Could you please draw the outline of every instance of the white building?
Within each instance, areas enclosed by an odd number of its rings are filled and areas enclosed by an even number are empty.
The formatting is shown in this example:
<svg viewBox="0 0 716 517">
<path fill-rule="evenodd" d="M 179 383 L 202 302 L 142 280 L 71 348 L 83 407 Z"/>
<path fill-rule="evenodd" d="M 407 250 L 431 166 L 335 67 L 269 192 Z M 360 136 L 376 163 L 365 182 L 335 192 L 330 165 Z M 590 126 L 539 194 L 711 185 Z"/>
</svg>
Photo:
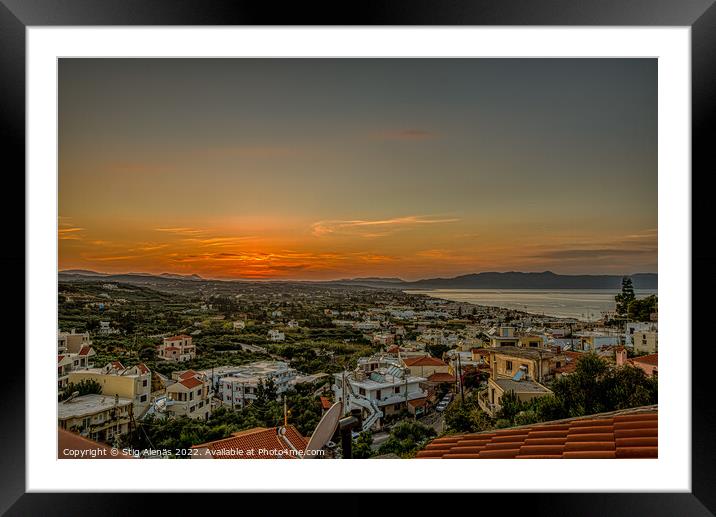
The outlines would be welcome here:
<svg viewBox="0 0 716 517">
<path fill-rule="evenodd" d="M 285 339 L 285 333 L 275 329 L 272 329 L 268 331 L 268 339 L 275 342 L 284 341 Z"/>
<path fill-rule="evenodd" d="M 223 367 L 213 370 L 213 384 L 218 383 L 218 396 L 227 405 L 234 407 L 243 407 L 256 400 L 256 390 L 260 382 L 265 383 L 272 379 L 276 388 L 277 396 L 279 396 L 289 389 L 295 381 L 297 373 L 295 369 L 289 367 L 287 363 L 279 361 L 261 361 L 245 365 L 229 367 Z M 210 370 L 205 372 L 211 375 Z"/>
<path fill-rule="evenodd" d="M 625 345 L 632 347 L 634 346 L 634 334 L 641 332 L 656 332 L 658 327 L 657 323 L 653 322 L 628 322 L 625 326 Z"/>
<path fill-rule="evenodd" d="M 247 324 L 243 321 L 234 321 L 233 324 L 233 329 L 234 331 L 241 330 L 245 329 L 246 325 Z"/>
<path fill-rule="evenodd" d="M 427 378 L 410 375 L 410 369 L 402 366 L 395 358 L 380 356 L 359 358 L 357 370 L 334 374 L 334 380 L 333 389 L 336 400 L 344 400 L 346 404 L 346 410 L 361 409 L 362 413 L 364 430 L 377 428 L 381 428 L 383 424 L 383 417 L 397 413 L 407 408 L 407 402 L 426 398 L 428 393 L 421 388 L 421 383 L 426 382 Z M 343 388 L 345 383 L 345 395 Z"/>
<path fill-rule="evenodd" d="M 111 323 L 108 321 L 100 321 L 100 323 L 99 334 L 104 335 L 118 334 L 120 331 L 111 327 Z"/>
<path fill-rule="evenodd" d="M 353 327 L 357 330 L 375 330 L 380 329 L 381 325 L 380 321 L 370 320 L 358 322 L 353 323 Z"/>
</svg>

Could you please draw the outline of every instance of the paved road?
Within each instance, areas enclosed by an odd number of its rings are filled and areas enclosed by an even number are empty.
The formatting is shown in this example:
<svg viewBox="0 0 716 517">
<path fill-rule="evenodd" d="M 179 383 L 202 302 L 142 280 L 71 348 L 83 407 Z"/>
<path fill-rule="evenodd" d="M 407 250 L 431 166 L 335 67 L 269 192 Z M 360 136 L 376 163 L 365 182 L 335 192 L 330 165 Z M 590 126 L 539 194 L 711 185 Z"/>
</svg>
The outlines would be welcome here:
<svg viewBox="0 0 716 517">
<path fill-rule="evenodd" d="M 385 432 L 380 432 L 373 435 L 373 442 L 371 446 L 371 449 L 376 450 L 379 448 L 382 443 L 386 441 L 389 437 L 389 433 Z"/>
</svg>

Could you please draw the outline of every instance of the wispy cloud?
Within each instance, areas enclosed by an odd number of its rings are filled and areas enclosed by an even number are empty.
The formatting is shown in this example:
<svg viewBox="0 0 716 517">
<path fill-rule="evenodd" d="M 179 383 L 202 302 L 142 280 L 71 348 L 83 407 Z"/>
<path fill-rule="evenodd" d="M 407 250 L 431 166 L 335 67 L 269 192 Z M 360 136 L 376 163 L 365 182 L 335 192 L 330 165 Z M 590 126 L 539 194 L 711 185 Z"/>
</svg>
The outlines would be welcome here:
<svg viewBox="0 0 716 517">
<path fill-rule="evenodd" d="M 657 258 L 658 250 L 657 231 L 651 229 L 640 232 L 617 237 L 610 239 L 590 243 L 586 242 L 543 249 L 532 254 L 531 258 L 564 260 L 571 261 L 599 261 L 609 259 L 615 260 L 644 258 L 643 259 Z"/>
<path fill-rule="evenodd" d="M 206 233 L 206 230 L 188 227 L 161 227 L 153 229 L 156 231 L 167 233 L 182 235 L 202 235 Z"/>
<path fill-rule="evenodd" d="M 321 221 L 317 222 L 312 225 L 312 232 L 314 236 L 320 237 L 328 235 L 355 235 L 367 238 L 372 238 L 386 236 L 400 229 L 424 225 L 451 223 L 459 221 L 457 218 L 444 218 L 433 216 L 405 216 L 396 218 L 377 220 L 335 220 Z"/>
<path fill-rule="evenodd" d="M 60 216 L 60 221 L 58 231 L 58 236 L 59 240 L 81 240 L 86 236 L 82 233 L 87 229 L 75 226 L 68 222 L 62 222 L 62 219 L 67 219 Z"/>
</svg>

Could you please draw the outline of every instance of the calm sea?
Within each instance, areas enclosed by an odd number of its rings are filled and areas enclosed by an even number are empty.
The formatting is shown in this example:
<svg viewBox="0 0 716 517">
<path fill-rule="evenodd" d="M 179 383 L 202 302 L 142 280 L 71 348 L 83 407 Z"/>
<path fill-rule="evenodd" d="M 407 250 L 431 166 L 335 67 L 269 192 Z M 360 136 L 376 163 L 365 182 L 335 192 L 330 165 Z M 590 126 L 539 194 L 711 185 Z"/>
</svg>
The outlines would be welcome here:
<svg viewBox="0 0 716 517">
<path fill-rule="evenodd" d="M 536 289 L 522 290 L 507 289 L 503 290 L 491 289 L 435 289 L 433 290 L 411 290 L 406 293 L 424 294 L 429 296 L 453 301 L 473 303 L 479 305 L 500 307 L 532 313 L 565 318 L 575 318 L 581 320 L 593 320 L 598 319 L 602 316 L 602 312 L 615 309 L 614 296 L 620 291 L 608 289 L 575 290 L 577 289 L 547 290 Z M 657 290 L 634 290 L 638 299 L 653 294 L 657 294 Z"/>
</svg>

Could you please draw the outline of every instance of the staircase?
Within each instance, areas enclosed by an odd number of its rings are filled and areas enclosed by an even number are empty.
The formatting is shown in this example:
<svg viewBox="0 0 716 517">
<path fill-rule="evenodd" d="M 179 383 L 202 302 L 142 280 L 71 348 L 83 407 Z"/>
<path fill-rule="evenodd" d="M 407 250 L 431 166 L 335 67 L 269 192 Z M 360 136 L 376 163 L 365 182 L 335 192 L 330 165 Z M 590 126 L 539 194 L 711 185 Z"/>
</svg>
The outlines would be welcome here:
<svg viewBox="0 0 716 517">
<path fill-rule="evenodd" d="M 384 415 L 375 402 L 361 395 L 356 395 L 353 391 L 350 383 L 346 383 L 348 393 L 347 402 L 354 404 L 368 411 L 369 414 L 367 418 L 363 420 L 362 427 L 362 431 L 370 430 L 375 423 Z"/>
</svg>

